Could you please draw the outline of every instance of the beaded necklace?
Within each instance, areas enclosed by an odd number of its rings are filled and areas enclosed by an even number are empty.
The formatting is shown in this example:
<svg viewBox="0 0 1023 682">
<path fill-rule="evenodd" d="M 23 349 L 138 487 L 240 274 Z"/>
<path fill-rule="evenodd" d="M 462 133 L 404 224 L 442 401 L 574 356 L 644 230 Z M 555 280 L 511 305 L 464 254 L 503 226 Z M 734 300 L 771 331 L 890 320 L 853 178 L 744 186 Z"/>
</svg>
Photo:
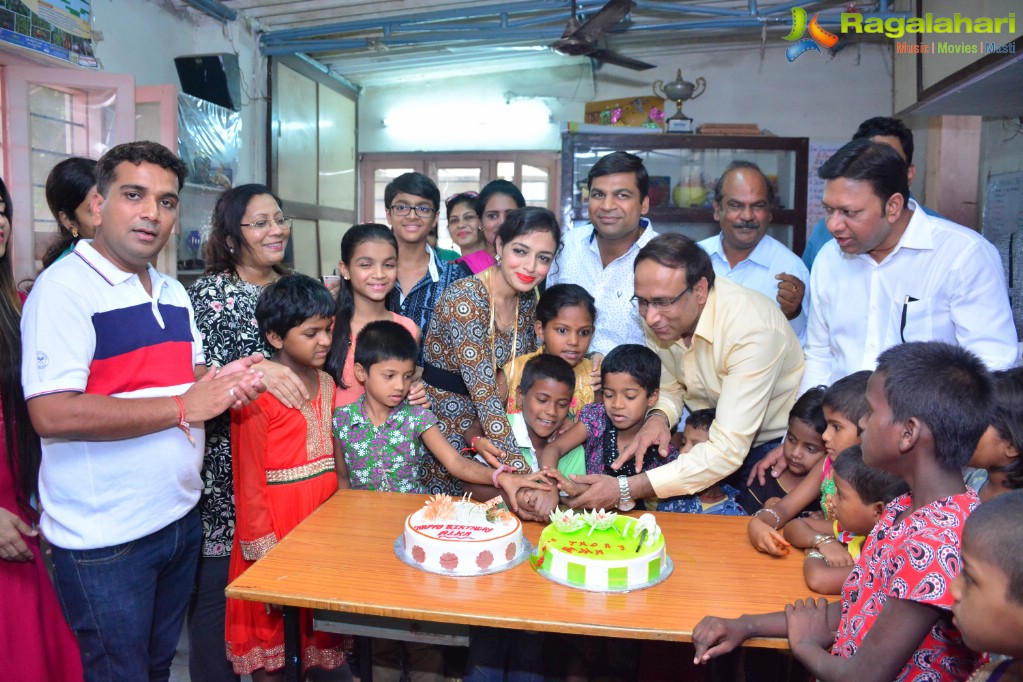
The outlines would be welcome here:
<svg viewBox="0 0 1023 682">
<path fill-rule="evenodd" d="M 605 428 L 602 440 L 602 446 L 605 469 L 604 472 L 610 475 L 622 475 L 631 476 L 636 474 L 635 465 L 633 460 L 628 461 L 616 472 L 610 467 L 619 456 L 618 439 L 618 429 L 614 427 L 609 418 L 605 417 Z"/>
</svg>

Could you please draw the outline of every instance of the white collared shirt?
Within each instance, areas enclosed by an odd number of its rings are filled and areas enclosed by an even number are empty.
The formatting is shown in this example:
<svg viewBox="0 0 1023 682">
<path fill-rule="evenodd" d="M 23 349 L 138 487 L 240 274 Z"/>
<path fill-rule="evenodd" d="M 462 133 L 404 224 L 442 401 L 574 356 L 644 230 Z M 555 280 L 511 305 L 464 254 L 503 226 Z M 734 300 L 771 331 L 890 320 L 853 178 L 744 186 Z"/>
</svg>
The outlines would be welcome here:
<svg viewBox="0 0 1023 682">
<path fill-rule="evenodd" d="M 846 255 L 833 240 L 822 247 L 811 274 L 811 305 L 806 352 L 807 364 L 800 391 L 815 385 L 830 383 L 855 371 L 875 368 L 879 353 L 900 342 L 937 340 L 961 345 L 979 356 L 992 371 L 1013 366 L 1017 355 L 1017 340 L 1000 259 L 994 246 L 975 231 L 941 218 L 928 215 L 910 198 L 909 207 L 914 213 L 894 250 L 880 264 L 867 254 Z"/>
<path fill-rule="evenodd" d="M 440 277 L 439 270 L 436 263 L 439 258 L 433 248 L 429 244 L 425 244 L 429 258 L 428 259 L 428 271 L 427 273 L 433 283 L 439 282 Z M 402 291 L 400 286 L 395 286 L 399 294 L 399 301 L 400 305 L 404 305 L 406 296 L 406 292 Z"/>
<path fill-rule="evenodd" d="M 806 329 L 810 298 L 809 272 L 800 258 L 783 244 L 769 235 L 764 236 L 749 255 L 732 268 L 724 252 L 721 234 L 699 241 L 700 246 L 710 255 L 713 267 L 716 274 L 727 278 L 741 285 L 758 291 L 773 301 L 777 300 L 779 280 L 774 277 L 783 273 L 795 276 L 804 283 L 805 289 L 800 314 L 789 321 L 802 346 L 806 344 Z"/>
<path fill-rule="evenodd" d="M 590 224 L 569 230 L 563 237 L 563 247 L 547 277 L 547 288 L 563 282 L 580 285 L 594 297 L 597 317 L 589 351 L 605 354 L 620 344 L 643 344 L 645 340 L 642 319 L 631 301 L 634 291 L 633 263 L 640 249 L 657 235 L 648 219 L 641 217 L 640 224 L 644 229 L 628 251 L 604 267 L 597 242 L 595 228 Z"/>
<path fill-rule="evenodd" d="M 539 471 L 538 458 L 538 454 L 533 447 L 525 417 L 523 413 L 520 412 L 508 414 L 508 418 L 511 426 L 512 435 L 516 442 L 517 446 L 530 465 L 533 472 Z"/>
</svg>

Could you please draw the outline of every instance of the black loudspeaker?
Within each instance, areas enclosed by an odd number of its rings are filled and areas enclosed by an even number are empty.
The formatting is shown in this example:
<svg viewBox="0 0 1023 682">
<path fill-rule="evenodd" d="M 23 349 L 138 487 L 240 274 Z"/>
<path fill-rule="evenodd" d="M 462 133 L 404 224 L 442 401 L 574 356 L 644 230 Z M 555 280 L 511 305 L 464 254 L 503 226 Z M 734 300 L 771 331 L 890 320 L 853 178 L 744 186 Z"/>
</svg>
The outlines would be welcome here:
<svg viewBox="0 0 1023 682">
<path fill-rule="evenodd" d="M 175 58 L 175 63 L 183 91 L 188 94 L 236 111 L 240 111 L 241 101 L 240 86 L 241 82 L 237 55 L 227 53 L 184 56 Z"/>
</svg>

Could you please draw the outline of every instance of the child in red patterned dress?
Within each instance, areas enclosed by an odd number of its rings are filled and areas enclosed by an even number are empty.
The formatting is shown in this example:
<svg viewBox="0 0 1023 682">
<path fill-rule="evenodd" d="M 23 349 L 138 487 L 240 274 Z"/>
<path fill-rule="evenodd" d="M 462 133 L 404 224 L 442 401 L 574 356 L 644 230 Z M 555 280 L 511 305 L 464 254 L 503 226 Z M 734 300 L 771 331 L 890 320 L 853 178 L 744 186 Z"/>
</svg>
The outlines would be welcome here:
<svg viewBox="0 0 1023 682">
<path fill-rule="evenodd" d="M 286 275 L 263 290 L 254 312 L 261 332 L 276 352 L 270 361 L 285 365 L 301 379 L 312 399 L 295 409 L 287 408 L 268 392 L 232 415 L 232 457 L 236 510 L 236 529 L 228 579 L 235 580 L 339 488 L 335 470 L 335 447 L 330 425 L 336 383 L 322 369 L 330 347 L 335 301 L 323 284 L 305 275 Z M 227 654 L 237 674 L 252 674 L 254 682 L 284 680 L 284 628 L 282 611 L 264 604 L 228 598 L 225 631 Z M 352 641 L 349 637 L 313 631 L 311 610 L 301 609 L 300 614 L 302 666 L 335 669 L 344 663 Z"/>
</svg>

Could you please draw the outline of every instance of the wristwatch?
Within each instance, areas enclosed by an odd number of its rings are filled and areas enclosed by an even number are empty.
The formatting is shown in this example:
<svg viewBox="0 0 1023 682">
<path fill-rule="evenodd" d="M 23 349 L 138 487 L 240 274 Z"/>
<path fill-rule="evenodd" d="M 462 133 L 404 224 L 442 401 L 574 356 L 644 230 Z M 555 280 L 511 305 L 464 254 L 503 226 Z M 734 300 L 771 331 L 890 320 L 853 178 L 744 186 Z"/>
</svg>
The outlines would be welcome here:
<svg viewBox="0 0 1023 682">
<path fill-rule="evenodd" d="M 629 511 L 635 507 L 635 502 L 632 498 L 628 482 L 628 477 L 624 475 L 617 476 L 619 486 L 620 498 L 617 506 L 620 511 Z"/>
</svg>

